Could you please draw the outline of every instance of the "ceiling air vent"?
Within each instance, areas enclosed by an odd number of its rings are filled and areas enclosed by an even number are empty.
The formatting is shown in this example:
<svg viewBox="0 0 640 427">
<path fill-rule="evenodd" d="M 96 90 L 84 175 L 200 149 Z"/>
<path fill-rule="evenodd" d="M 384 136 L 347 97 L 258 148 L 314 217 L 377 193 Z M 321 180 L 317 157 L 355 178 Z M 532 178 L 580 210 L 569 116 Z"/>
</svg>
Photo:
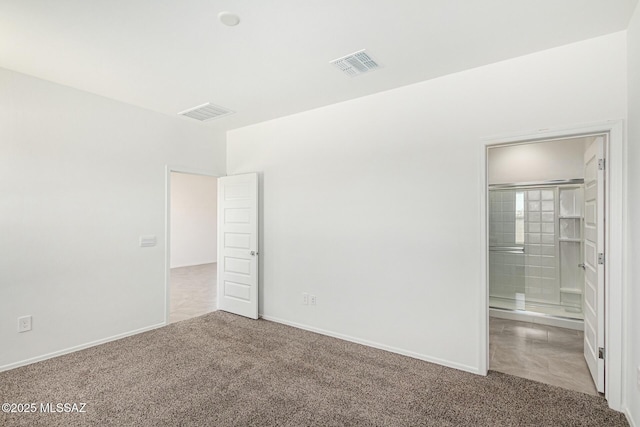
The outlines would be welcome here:
<svg viewBox="0 0 640 427">
<path fill-rule="evenodd" d="M 361 50 L 329 62 L 346 74 L 352 77 L 374 70 L 380 67 L 377 61 L 371 58 L 364 50 Z"/>
<path fill-rule="evenodd" d="M 192 118 L 201 121 L 206 121 L 218 118 L 229 115 L 235 113 L 228 109 L 208 103 L 177 113 L 180 115 Z"/>
</svg>

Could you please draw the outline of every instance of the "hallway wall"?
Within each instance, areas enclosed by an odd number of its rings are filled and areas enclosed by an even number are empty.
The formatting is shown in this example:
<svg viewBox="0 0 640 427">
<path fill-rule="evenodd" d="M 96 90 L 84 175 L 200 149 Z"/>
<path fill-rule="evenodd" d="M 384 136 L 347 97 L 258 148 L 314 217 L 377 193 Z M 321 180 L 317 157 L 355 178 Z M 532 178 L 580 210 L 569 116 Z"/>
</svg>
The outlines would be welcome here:
<svg viewBox="0 0 640 427">
<path fill-rule="evenodd" d="M 173 172 L 171 178 L 171 268 L 198 265 L 217 262 L 217 178 L 208 176 Z"/>
</svg>

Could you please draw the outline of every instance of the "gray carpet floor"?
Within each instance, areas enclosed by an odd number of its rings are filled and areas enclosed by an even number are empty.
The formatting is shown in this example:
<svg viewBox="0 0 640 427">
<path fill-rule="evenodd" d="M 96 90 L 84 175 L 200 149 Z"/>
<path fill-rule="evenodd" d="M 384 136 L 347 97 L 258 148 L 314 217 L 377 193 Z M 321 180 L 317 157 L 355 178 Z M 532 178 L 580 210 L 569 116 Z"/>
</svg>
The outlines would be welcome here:
<svg viewBox="0 0 640 427">
<path fill-rule="evenodd" d="M 484 377 L 262 320 L 254 321 L 219 311 L 151 331 L 31 365 L 0 373 L 0 399 L 4 402 L 29 403 L 86 403 L 85 413 L 1 413 L 1 426 L 126 426 L 498 426 L 628 426 L 623 414 L 608 409 L 603 397 L 589 395 L 495 372 Z"/>
</svg>

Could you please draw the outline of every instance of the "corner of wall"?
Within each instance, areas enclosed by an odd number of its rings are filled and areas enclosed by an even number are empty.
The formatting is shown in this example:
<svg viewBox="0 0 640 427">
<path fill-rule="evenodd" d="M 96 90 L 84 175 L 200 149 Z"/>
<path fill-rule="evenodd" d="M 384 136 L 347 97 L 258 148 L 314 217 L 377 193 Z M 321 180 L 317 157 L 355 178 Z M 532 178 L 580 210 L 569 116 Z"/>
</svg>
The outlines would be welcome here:
<svg viewBox="0 0 640 427">
<path fill-rule="evenodd" d="M 627 210 L 627 243 L 626 290 L 627 304 L 625 318 L 627 348 L 625 365 L 622 370 L 627 380 L 624 391 L 624 410 L 631 426 L 638 426 L 640 422 L 640 384 L 637 379 L 640 361 L 640 314 L 637 309 L 640 305 L 640 269 L 635 261 L 640 255 L 640 226 L 632 219 L 640 215 L 640 200 L 638 196 L 640 188 L 640 83 L 637 78 L 640 73 L 640 5 L 637 5 L 629 23 L 627 34 Z"/>
</svg>

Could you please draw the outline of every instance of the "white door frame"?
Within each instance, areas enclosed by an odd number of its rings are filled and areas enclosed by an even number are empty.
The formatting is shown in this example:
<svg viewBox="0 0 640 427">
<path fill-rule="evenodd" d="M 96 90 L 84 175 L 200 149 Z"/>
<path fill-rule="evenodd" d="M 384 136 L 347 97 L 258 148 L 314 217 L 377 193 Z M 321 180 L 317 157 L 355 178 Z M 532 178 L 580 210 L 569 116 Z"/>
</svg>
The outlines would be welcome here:
<svg viewBox="0 0 640 427">
<path fill-rule="evenodd" d="M 481 162 L 479 183 L 480 187 L 481 249 L 481 282 L 479 296 L 480 312 L 479 372 L 486 376 L 489 366 L 489 336 L 488 223 L 488 173 L 487 150 L 493 146 L 512 143 L 539 142 L 546 140 L 561 139 L 598 134 L 609 134 L 606 149 L 607 166 L 605 172 L 605 215 L 607 219 L 605 229 L 605 347 L 606 351 L 605 368 L 605 396 L 611 409 L 620 411 L 622 406 L 623 385 L 623 355 L 626 347 L 623 338 L 623 325 L 626 318 L 625 302 L 628 291 L 627 277 L 623 269 L 627 264 L 625 251 L 626 241 L 627 220 L 625 212 L 626 174 L 625 154 L 627 149 L 624 137 L 622 120 L 613 120 L 604 122 L 551 129 L 543 129 L 522 134 L 501 135 L 493 137 L 482 138 L 480 158 Z"/>
<path fill-rule="evenodd" d="M 164 325 L 169 324 L 170 306 L 170 285 L 171 237 L 171 172 L 214 177 L 219 178 L 224 175 L 212 171 L 178 166 L 166 165 L 165 178 L 165 279 L 164 283 L 165 289 L 165 308 Z"/>
</svg>

